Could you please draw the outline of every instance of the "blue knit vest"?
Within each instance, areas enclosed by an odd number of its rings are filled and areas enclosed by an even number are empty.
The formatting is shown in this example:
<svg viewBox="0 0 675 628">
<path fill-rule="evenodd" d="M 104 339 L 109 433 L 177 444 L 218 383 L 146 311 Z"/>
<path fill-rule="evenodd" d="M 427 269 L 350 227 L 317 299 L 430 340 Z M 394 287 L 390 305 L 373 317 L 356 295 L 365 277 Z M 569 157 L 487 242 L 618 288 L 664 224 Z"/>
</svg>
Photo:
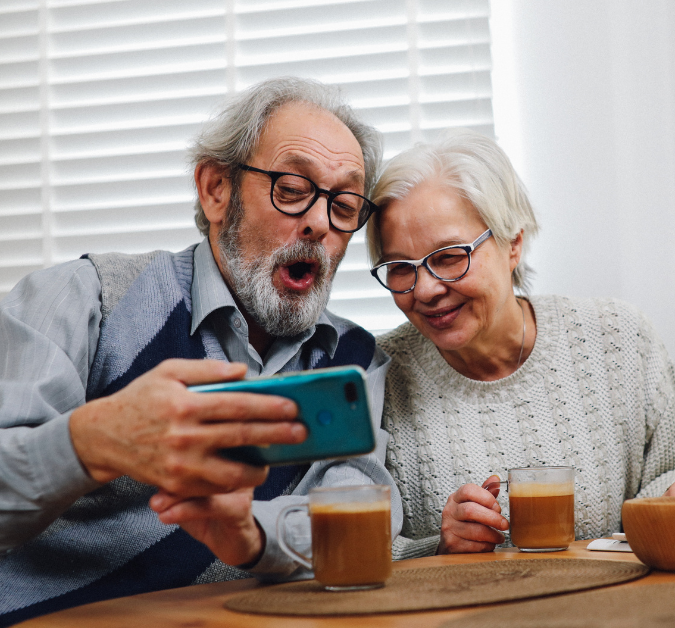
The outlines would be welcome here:
<svg viewBox="0 0 675 628">
<path fill-rule="evenodd" d="M 10 583 L 10 592 L 0 596 L 0 627 L 61 609 L 110 598 L 190 585 L 194 583 L 248 577 L 246 573 L 223 564 L 206 547 L 175 526 L 162 525 L 147 504 L 155 489 L 124 476 L 79 499 L 43 533 L 0 561 L 0 582 Z M 227 359 L 213 333 L 201 328 L 191 337 L 191 293 L 194 246 L 176 254 L 161 251 L 135 256 L 113 254 L 88 256 L 97 270 L 101 283 L 101 321 L 99 342 L 87 385 L 87 401 L 112 394 L 168 358 L 208 359 Z M 311 340 L 282 370 L 290 371 L 354 364 L 367 369 L 375 352 L 375 340 L 368 332 L 348 321 L 330 315 L 340 338 L 332 358 Z M 273 467 L 265 484 L 256 488 L 255 499 L 268 500 L 291 491 L 309 467 Z"/>
</svg>

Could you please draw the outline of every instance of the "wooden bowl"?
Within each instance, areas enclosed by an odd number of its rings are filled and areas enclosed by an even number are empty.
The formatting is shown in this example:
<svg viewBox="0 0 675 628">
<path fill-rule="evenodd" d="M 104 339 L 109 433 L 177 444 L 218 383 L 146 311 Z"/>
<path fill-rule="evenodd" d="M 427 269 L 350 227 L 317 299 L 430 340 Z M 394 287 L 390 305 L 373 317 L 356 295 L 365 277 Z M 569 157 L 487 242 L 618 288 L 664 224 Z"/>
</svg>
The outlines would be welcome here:
<svg viewBox="0 0 675 628">
<path fill-rule="evenodd" d="M 656 497 L 654 498 L 631 499 L 624 502 L 622 509 L 622 518 L 624 531 L 628 542 L 635 555 L 645 564 L 660 570 L 669 571 L 675 571 L 675 497 Z"/>
</svg>

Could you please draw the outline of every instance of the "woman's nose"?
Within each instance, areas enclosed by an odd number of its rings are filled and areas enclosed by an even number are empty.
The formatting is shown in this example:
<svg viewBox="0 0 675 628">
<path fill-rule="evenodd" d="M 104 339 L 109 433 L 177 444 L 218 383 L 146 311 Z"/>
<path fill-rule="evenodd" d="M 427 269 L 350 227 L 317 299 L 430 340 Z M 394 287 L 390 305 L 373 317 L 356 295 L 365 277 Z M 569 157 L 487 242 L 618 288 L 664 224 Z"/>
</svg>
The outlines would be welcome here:
<svg viewBox="0 0 675 628">
<path fill-rule="evenodd" d="M 419 266 L 417 273 L 417 280 L 413 292 L 415 299 L 424 302 L 428 302 L 440 295 L 446 293 L 449 288 L 449 284 L 438 279 L 431 274 L 425 266 Z"/>
</svg>

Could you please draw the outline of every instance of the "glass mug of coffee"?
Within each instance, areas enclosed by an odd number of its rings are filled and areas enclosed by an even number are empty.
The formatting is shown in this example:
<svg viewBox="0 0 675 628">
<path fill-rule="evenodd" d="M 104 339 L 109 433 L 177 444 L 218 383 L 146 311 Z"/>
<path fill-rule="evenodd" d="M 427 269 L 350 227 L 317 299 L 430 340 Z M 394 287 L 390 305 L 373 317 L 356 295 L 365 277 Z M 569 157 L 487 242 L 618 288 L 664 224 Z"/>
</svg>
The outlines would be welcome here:
<svg viewBox="0 0 675 628">
<path fill-rule="evenodd" d="M 533 467 L 509 469 L 507 482 L 494 482 L 484 487 L 489 490 L 496 487 L 504 487 L 508 489 L 510 516 L 510 535 L 512 543 L 523 552 L 547 552 L 565 550 L 575 538 L 574 499 L 574 469 L 570 467 Z"/>
<path fill-rule="evenodd" d="M 277 522 L 278 542 L 283 551 L 309 569 L 313 569 L 316 579 L 328 590 L 335 591 L 368 589 L 382 587 L 391 573 L 392 567 L 391 544 L 391 507 L 390 486 L 367 485 L 310 489 L 308 504 L 288 506 L 280 512 Z M 312 553 L 311 559 L 290 546 L 287 539 L 287 516 L 298 511 L 308 512 L 311 521 Z"/>
</svg>

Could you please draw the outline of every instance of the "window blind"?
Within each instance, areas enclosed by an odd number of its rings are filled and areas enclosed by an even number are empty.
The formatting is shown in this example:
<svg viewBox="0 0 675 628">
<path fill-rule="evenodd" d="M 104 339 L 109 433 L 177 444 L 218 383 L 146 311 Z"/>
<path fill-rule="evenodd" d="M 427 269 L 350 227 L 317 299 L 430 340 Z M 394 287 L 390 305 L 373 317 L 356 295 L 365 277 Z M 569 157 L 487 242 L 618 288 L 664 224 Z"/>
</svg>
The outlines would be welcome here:
<svg viewBox="0 0 675 628">
<path fill-rule="evenodd" d="M 385 159 L 419 140 L 431 140 L 444 128 L 463 125 L 493 135 L 490 70 L 489 0 L 202 0 L 192 3 L 176 0 L 4 0 L 0 7 L 0 299 L 25 273 L 92 252 L 117 251 L 133 253 L 158 249 L 179 250 L 200 239 L 193 221 L 191 176 L 185 164 L 185 146 L 223 97 L 268 77 L 293 74 L 340 85 L 356 110 L 385 134 Z M 391 328 L 404 320 L 387 292 L 369 276 L 363 233 L 355 234 L 334 284 L 330 308 L 376 332 Z"/>
</svg>

